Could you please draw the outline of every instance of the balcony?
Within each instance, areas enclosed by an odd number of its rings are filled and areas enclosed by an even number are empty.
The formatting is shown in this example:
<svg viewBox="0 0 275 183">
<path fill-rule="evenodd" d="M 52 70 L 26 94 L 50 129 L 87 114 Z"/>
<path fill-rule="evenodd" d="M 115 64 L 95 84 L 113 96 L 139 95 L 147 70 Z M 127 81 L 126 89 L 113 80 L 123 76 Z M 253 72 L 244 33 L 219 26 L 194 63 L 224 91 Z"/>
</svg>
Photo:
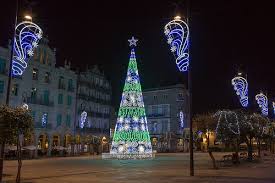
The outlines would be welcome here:
<svg viewBox="0 0 275 183">
<path fill-rule="evenodd" d="M 91 128 L 87 127 L 81 128 L 78 126 L 77 125 L 76 130 L 79 131 L 86 133 L 99 134 L 109 134 L 110 132 L 110 130 L 109 129 L 97 128 L 93 128 L 93 127 Z"/>
<path fill-rule="evenodd" d="M 46 129 L 51 130 L 52 128 L 52 124 L 47 123 L 46 126 L 43 127 L 41 122 L 35 122 L 34 127 L 36 129 Z"/>
<path fill-rule="evenodd" d="M 58 88 L 59 89 L 64 89 L 65 91 L 65 84 L 63 83 L 59 83 Z"/>
<path fill-rule="evenodd" d="M 44 100 L 33 97 L 27 97 L 27 103 L 39 105 L 50 106 L 50 107 L 54 106 L 54 102 L 49 100 L 48 101 L 44 101 Z"/>
<path fill-rule="evenodd" d="M 156 113 L 152 114 L 147 114 L 147 117 L 155 118 L 160 117 L 169 117 L 169 114 L 161 113 Z"/>
</svg>

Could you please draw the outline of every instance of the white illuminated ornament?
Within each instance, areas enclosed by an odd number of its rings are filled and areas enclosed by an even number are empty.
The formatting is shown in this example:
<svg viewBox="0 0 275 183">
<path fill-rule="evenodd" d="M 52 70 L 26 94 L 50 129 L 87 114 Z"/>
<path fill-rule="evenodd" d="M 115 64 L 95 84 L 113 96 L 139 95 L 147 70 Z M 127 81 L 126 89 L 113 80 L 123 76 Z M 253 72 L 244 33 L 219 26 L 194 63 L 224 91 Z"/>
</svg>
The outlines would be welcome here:
<svg viewBox="0 0 275 183">
<path fill-rule="evenodd" d="M 180 120 L 180 127 L 183 128 L 184 128 L 184 115 L 182 111 L 181 110 L 179 114 Z"/>
<path fill-rule="evenodd" d="M 135 39 L 132 35 L 132 38 L 129 40 L 128 40 L 130 48 L 132 46 L 137 46 L 137 43 L 138 39 Z"/>
<path fill-rule="evenodd" d="M 261 110 L 262 115 L 267 116 L 268 116 L 268 100 L 266 96 L 262 93 L 259 94 L 258 93 L 255 97 L 255 101 L 256 100 L 259 106 L 259 107 Z"/>
<path fill-rule="evenodd" d="M 273 110 L 274 116 L 275 114 L 275 102 L 272 102 Z"/>
<path fill-rule="evenodd" d="M 235 90 L 237 95 L 239 96 L 241 105 L 244 107 L 247 107 L 248 105 L 248 83 L 246 79 L 240 76 L 239 76 L 232 78 L 232 85 L 234 86 L 234 90 Z"/>
<path fill-rule="evenodd" d="M 16 33 L 15 32 L 14 43 L 14 53 L 12 61 L 12 74 L 13 76 L 22 75 L 27 66 L 27 63 L 30 57 L 34 55 L 34 50 L 38 45 L 39 40 L 42 38 L 42 31 L 40 27 L 32 22 L 28 21 L 24 21 L 17 25 L 15 29 Z"/>
<path fill-rule="evenodd" d="M 189 29 L 187 24 L 179 18 L 175 18 L 175 19 L 166 24 L 164 28 L 164 32 L 167 38 L 167 41 L 171 48 L 170 47 L 171 52 L 173 52 L 176 57 L 176 63 L 178 67 L 178 69 L 182 72 L 184 72 L 188 70 L 189 62 L 188 44 L 189 34 Z"/>
<path fill-rule="evenodd" d="M 145 147 L 141 145 L 140 147 L 139 145 L 139 153 L 144 153 L 145 148 L 143 148 Z"/>
<path fill-rule="evenodd" d="M 23 109 L 28 110 L 29 107 L 28 104 L 24 103 L 22 106 Z"/>
<path fill-rule="evenodd" d="M 42 121 L 42 127 L 46 127 L 47 123 L 47 113 L 44 113 L 42 116 L 41 123 Z"/>
<path fill-rule="evenodd" d="M 87 112 L 85 111 L 84 110 L 81 114 L 80 124 L 80 128 L 84 128 L 85 123 L 87 116 Z"/>
</svg>

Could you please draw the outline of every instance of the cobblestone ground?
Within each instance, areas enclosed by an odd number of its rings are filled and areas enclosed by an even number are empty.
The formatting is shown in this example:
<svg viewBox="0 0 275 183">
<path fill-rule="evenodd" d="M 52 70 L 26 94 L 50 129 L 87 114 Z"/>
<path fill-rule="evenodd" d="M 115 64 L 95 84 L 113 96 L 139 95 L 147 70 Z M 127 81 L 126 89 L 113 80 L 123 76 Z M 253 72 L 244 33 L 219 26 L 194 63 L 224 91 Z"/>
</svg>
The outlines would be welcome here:
<svg viewBox="0 0 275 183">
<path fill-rule="evenodd" d="M 212 165 L 208 154 L 204 153 L 195 153 L 195 177 L 189 177 L 189 158 L 188 154 L 158 154 L 154 160 L 101 160 L 101 157 L 97 156 L 78 157 L 56 158 L 33 160 L 27 160 L 23 161 L 22 174 L 22 180 L 26 183 L 53 183 L 64 182 L 68 183 L 79 182 L 83 183 L 87 182 L 104 183 L 112 182 L 119 183 L 147 183 L 151 182 L 156 183 L 173 182 L 196 183 L 216 183 L 220 182 L 225 183 L 229 182 L 244 183 L 275 183 L 275 162 L 269 157 L 264 157 L 260 163 L 253 163 L 243 162 L 237 166 L 221 167 L 217 170 L 212 169 Z M 4 182 L 14 182 L 16 176 L 17 162 L 15 161 L 5 161 L 4 166 Z M 217 153 L 215 154 L 216 159 L 221 159 L 222 153 Z"/>
</svg>

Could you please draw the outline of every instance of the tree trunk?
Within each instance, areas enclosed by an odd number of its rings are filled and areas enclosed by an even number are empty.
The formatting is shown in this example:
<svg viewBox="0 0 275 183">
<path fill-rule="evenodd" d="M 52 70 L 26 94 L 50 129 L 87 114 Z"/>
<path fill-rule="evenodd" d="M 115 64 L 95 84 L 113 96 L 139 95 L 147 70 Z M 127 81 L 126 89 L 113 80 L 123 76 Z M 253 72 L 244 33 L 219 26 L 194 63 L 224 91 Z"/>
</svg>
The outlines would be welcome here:
<svg viewBox="0 0 275 183">
<path fill-rule="evenodd" d="M 209 151 L 208 152 L 213 164 L 213 168 L 216 169 L 218 169 L 216 165 L 216 162 L 214 157 L 212 151 L 207 150 Z"/>
<path fill-rule="evenodd" d="M 232 158 L 234 164 L 235 162 L 236 164 L 240 163 L 239 158 L 239 139 L 237 139 L 236 142 L 235 155 L 233 155 L 233 160 Z"/>
<path fill-rule="evenodd" d="M 252 143 L 252 139 L 250 136 L 249 141 L 247 144 L 248 156 L 248 161 L 252 161 L 253 157 L 253 150 Z"/>
<path fill-rule="evenodd" d="M 259 138 L 257 142 L 258 146 L 258 157 L 261 158 L 261 140 Z"/>
<path fill-rule="evenodd" d="M 18 166 L 17 170 L 16 183 L 20 183 L 21 179 L 20 181 L 21 177 L 21 172 L 22 162 L 22 158 L 21 143 L 20 144 L 19 139 L 18 137 L 17 148 L 17 154 Z"/>
<path fill-rule="evenodd" d="M 2 143 L 0 149 L 1 147 L 0 152 L 0 182 L 2 182 L 3 174 L 3 169 L 4 155 L 5 142 Z"/>
</svg>

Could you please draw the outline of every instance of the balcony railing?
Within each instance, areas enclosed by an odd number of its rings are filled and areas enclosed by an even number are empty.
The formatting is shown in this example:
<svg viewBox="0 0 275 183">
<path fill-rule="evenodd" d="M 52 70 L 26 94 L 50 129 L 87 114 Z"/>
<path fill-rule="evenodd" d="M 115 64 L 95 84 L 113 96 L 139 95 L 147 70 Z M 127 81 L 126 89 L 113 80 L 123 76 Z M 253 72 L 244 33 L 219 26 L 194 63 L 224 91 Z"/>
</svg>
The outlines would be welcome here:
<svg viewBox="0 0 275 183">
<path fill-rule="evenodd" d="M 54 102 L 49 100 L 47 101 L 48 100 L 44 100 L 32 97 L 28 97 L 27 99 L 27 103 L 41 105 L 50 106 L 54 106 Z"/>
<path fill-rule="evenodd" d="M 81 128 L 78 126 L 75 128 L 79 131 L 81 131 L 85 133 L 98 133 L 109 134 L 110 132 L 110 130 L 109 129 L 97 128 L 91 128 L 87 127 Z"/>
<path fill-rule="evenodd" d="M 43 127 L 41 122 L 37 122 L 34 124 L 34 128 L 41 129 L 47 129 L 51 130 L 52 128 L 52 124 L 47 123 L 45 126 L 44 125 Z"/>
</svg>

